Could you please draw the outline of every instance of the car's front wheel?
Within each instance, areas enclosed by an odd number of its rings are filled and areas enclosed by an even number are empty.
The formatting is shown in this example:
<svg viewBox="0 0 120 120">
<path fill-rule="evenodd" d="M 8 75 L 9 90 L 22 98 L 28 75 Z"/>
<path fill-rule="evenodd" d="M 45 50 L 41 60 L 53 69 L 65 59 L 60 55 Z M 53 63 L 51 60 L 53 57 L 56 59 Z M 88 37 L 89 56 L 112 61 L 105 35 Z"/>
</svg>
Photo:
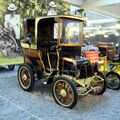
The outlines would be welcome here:
<svg viewBox="0 0 120 120">
<path fill-rule="evenodd" d="M 56 78 L 53 84 L 53 86 L 52 90 L 53 96 L 56 102 L 57 103 L 62 106 L 68 108 L 72 108 L 76 105 L 78 97 L 77 91 L 76 87 L 72 81 L 72 80 L 69 79 L 64 77 L 59 77 L 57 78 Z"/>
</svg>

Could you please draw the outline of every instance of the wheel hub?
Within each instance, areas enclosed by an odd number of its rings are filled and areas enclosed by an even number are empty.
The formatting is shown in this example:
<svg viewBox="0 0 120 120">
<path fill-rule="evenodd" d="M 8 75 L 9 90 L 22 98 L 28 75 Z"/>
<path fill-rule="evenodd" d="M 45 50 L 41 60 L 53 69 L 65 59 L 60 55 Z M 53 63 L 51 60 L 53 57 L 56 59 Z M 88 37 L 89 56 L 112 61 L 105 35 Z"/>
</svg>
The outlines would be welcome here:
<svg viewBox="0 0 120 120">
<path fill-rule="evenodd" d="M 61 89 L 60 93 L 62 97 L 66 97 L 67 94 L 65 90 L 63 89 Z"/>
<path fill-rule="evenodd" d="M 25 80 L 27 80 L 27 75 L 25 73 L 23 76 L 24 81 Z"/>
</svg>

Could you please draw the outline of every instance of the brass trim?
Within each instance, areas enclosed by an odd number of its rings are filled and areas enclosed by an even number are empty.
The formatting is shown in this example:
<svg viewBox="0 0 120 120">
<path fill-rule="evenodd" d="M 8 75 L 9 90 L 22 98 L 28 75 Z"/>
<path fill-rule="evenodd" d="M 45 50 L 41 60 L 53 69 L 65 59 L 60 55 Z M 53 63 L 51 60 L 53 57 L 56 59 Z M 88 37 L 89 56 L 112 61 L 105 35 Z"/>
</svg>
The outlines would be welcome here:
<svg viewBox="0 0 120 120">
<path fill-rule="evenodd" d="M 76 60 L 70 58 L 64 57 L 63 56 L 63 61 L 65 61 L 73 63 L 73 65 L 77 65 L 77 64 Z"/>
<path fill-rule="evenodd" d="M 49 53 L 47 52 L 48 63 L 50 68 L 50 73 L 52 70 L 52 66 L 51 65 Z"/>
<path fill-rule="evenodd" d="M 38 51 L 38 55 L 43 67 L 44 73 L 46 73 L 45 66 L 41 57 L 40 52 L 41 51 Z"/>
</svg>

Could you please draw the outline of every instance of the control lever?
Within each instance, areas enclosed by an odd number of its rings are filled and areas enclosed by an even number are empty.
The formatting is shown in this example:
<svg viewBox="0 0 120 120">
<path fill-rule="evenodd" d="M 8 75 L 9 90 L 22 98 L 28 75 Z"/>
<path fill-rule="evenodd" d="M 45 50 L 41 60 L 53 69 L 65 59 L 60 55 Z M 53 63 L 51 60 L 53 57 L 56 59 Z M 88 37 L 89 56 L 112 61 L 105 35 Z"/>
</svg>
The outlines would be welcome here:
<svg viewBox="0 0 120 120">
<path fill-rule="evenodd" d="M 54 50 L 59 51 L 60 49 L 60 47 L 58 46 L 54 46 L 50 47 L 50 50 Z"/>
</svg>

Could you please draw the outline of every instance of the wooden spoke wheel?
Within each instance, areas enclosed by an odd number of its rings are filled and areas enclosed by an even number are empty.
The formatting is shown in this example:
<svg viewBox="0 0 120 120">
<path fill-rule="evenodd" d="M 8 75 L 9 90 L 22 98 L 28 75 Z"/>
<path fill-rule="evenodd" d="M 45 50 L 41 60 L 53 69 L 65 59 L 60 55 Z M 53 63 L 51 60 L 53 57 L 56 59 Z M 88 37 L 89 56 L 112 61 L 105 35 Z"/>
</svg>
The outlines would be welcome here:
<svg viewBox="0 0 120 120">
<path fill-rule="evenodd" d="M 19 67 L 18 72 L 18 80 L 20 85 L 23 90 L 27 91 L 31 91 L 33 89 L 34 85 L 34 76 L 33 71 L 30 65 L 28 64 L 23 64 Z"/>
<path fill-rule="evenodd" d="M 92 82 L 90 83 L 91 85 L 90 86 L 94 89 L 90 92 L 93 94 L 98 95 L 102 95 L 106 90 L 106 78 L 103 73 L 98 71 L 98 72 L 95 73 L 95 76 Z"/>
<path fill-rule="evenodd" d="M 67 108 L 72 108 L 76 105 L 77 101 L 78 94 L 77 93 L 76 87 L 72 81 L 64 77 L 59 77 L 54 81 L 53 86 L 52 93 L 53 91 L 53 96 L 56 102 L 60 105 Z"/>
<path fill-rule="evenodd" d="M 108 72 L 106 75 L 107 81 L 107 87 L 114 90 L 118 90 L 120 87 L 120 77 L 118 73 L 111 71 L 112 72 Z"/>
</svg>

